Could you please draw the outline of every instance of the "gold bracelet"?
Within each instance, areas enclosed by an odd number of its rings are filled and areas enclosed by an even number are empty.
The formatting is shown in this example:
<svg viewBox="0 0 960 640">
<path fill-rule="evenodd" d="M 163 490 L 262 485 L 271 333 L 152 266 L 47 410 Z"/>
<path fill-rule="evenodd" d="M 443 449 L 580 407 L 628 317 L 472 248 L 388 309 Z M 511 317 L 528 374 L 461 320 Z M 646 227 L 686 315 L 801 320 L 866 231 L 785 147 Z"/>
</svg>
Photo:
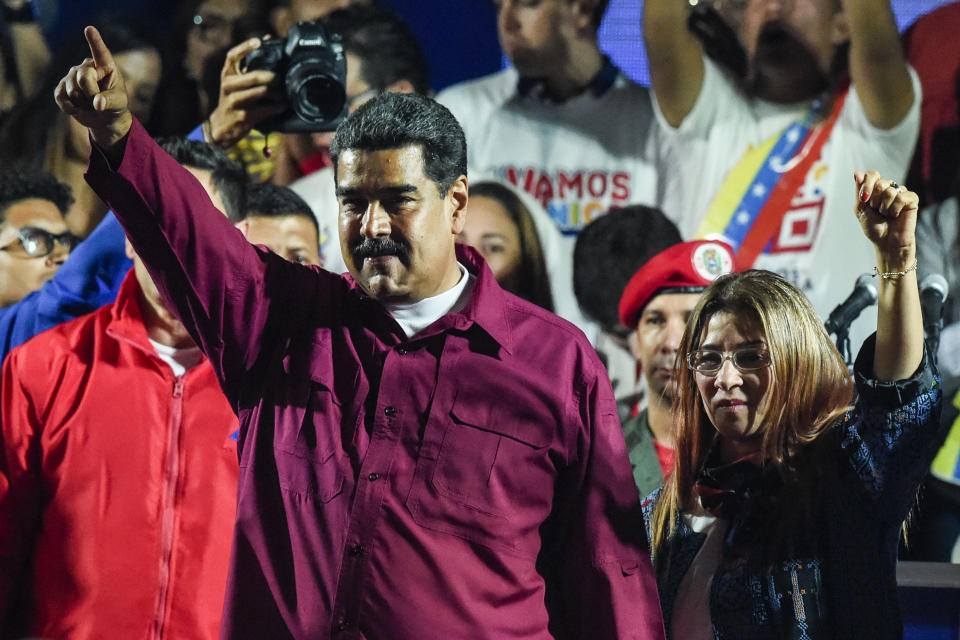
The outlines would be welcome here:
<svg viewBox="0 0 960 640">
<path fill-rule="evenodd" d="M 915 264 L 902 271 L 884 272 L 879 272 L 878 268 L 875 265 L 873 277 L 879 277 L 883 279 L 890 279 L 899 278 L 910 272 L 917 270 L 918 266 L 918 261 L 915 260 Z"/>
</svg>

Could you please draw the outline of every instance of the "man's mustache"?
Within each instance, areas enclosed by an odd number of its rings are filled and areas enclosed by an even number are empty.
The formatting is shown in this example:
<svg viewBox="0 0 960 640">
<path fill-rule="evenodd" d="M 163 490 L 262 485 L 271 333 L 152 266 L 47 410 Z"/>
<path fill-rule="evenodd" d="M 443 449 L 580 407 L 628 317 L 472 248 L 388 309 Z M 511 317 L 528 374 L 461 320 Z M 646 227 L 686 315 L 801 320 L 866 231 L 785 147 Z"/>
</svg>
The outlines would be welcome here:
<svg viewBox="0 0 960 640">
<path fill-rule="evenodd" d="M 401 262 L 406 263 L 409 253 L 409 248 L 405 243 L 397 241 L 389 237 L 377 238 L 371 238 L 367 237 L 354 245 L 352 249 L 352 254 L 358 265 L 365 259 L 386 256 L 395 256 L 399 258 Z"/>
</svg>

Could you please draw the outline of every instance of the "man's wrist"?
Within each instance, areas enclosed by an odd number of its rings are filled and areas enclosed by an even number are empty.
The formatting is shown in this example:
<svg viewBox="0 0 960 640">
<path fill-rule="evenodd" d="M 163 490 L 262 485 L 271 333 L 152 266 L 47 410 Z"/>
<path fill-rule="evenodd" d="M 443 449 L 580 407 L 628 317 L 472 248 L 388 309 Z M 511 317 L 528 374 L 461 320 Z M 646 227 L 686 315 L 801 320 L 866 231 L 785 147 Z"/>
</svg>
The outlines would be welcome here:
<svg viewBox="0 0 960 640">
<path fill-rule="evenodd" d="M 112 168 L 117 169 L 122 161 L 126 140 L 133 125 L 133 118 L 131 112 L 127 112 L 122 115 L 110 126 L 101 130 L 90 129 L 92 141 L 108 160 Z"/>
</svg>

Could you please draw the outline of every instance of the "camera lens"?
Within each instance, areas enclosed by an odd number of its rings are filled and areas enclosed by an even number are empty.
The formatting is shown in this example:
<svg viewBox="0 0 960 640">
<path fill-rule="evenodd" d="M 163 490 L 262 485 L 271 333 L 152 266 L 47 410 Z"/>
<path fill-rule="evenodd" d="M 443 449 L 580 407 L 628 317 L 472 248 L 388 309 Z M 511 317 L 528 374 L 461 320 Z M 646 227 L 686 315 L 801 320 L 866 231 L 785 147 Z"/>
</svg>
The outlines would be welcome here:
<svg viewBox="0 0 960 640">
<path fill-rule="evenodd" d="M 294 110 L 301 119 L 314 123 L 322 123 L 335 119 L 341 112 L 345 103 L 345 93 L 343 85 L 333 76 L 313 65 L 303 64 L 291 69 L 287 79 L 288 96 Z"/>
</svg>

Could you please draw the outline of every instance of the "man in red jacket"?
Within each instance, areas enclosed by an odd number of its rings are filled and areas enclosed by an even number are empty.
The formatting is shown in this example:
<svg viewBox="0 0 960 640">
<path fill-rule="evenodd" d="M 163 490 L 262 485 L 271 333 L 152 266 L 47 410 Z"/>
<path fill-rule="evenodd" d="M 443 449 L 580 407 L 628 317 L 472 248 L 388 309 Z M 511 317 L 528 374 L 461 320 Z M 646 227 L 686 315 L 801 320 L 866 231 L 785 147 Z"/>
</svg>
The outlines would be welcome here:
<svg viewBox="0 0 960 640">
<path fill-rule="evenodd" d="M 0 637 L 19 637 L 23 634 L 53 638 L 217 638 L 234 520 L 238 466 L 236 444 L 238 421 L 219 387 L 211 365 L 166 306 L 140 260 L 127 245 L 135 264 L 113 304 L 42 334 L 10 353 L 3 373 L 2 442 L 0 476 Z M 267 244 L 287 219 L 281 216 L 265 219 L 247 235 L 252 242 Z M 209 155 L 204 143 L 176 141 L 166 147 L 182 162 Z M 225 172 L 189 167 L 221 209 L 223 201 L 211 175 Z M 311 229 L 299 243 L 316 245 L 316 232 Z"/>
</svg>

